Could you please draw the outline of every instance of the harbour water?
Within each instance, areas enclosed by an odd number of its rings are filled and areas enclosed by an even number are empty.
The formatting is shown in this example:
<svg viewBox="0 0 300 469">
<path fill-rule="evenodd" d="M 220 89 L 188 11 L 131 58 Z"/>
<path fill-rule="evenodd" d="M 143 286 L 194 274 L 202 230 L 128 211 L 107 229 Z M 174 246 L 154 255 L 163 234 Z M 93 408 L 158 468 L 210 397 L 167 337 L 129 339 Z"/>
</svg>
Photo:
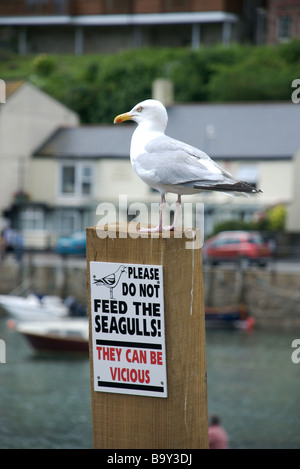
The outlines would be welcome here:
<svg viewBox="0 0 300 469">
<path fill-rule="evenodd" d="M 299 422 L 300 412 L 300 364 L 294 363 L 291 358 L 293 350 L 291 346 L 293 340 L 300 337 L 300 331 L 269 331 L 255 330 L 251 333 L 235 330 L 207 330 L 208 409 L 210 413 L 218 413 L 229 435 L 231 448 L 300 448 Z M 0 337 L 6 343 L 6 364 L 0 363 L 0 448 L 92 448 L 92 433 L 89 368 L 88 357 L 75 358 L 67 357 L 37 357 L 24 339 L 16 331 L 6 328 L 7 317 L 0 320 Z"/>
</svg>

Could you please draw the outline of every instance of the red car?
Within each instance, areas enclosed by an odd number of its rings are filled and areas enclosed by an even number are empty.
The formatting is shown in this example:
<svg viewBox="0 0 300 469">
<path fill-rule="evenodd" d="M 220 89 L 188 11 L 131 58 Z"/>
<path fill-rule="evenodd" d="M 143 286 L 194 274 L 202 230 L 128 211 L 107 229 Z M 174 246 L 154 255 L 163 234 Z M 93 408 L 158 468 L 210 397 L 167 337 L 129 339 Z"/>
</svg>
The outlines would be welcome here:
<svg viewBox="0 0 300 469">
<path fill-rule="evenodd" d="M 267 263 L 271 258 L 272 254 L 267 244 L 263 240 L 260 234 L 256 232 L 236 231 L 224 231 L 208 239 L 204 245 L 204 254 L 205 258 L 215 264 L 216 264 L 222 261 L 232 261 L 241 259 L 245 259 L 252 263 L 255 263 L 262 267 L 267 265 Z"/>
</svg>

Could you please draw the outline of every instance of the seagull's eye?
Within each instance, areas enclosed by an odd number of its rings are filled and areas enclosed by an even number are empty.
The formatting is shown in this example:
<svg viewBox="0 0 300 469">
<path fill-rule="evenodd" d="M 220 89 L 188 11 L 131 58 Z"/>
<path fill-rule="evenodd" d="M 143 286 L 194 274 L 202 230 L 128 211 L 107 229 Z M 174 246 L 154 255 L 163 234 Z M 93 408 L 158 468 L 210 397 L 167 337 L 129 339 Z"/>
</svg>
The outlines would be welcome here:
<svg viewBox="0 0 300 469">
<path fill-rule="evenodd" d="M 142 105 L 141 107 L 140 105 L 137 109 L 137 112 L 141 112 L 143 109 Z"/>
</svg>

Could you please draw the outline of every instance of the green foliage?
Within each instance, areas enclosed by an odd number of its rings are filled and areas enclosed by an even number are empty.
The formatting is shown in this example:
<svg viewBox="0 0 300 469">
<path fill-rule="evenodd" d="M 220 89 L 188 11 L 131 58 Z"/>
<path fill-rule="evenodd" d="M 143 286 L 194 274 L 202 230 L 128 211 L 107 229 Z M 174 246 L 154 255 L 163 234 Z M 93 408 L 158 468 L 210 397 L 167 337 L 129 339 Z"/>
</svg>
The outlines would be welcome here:
<svg viewBox="0 0 300 469">
<path fill-rule="evenodd" d="M 226 65 L 216 65 L 216 71 L 209 84 L 209 99 L 215 101 L 231 101 L 282 100 L 290 99 L 291 93 L 291 84 L 294 78 L 297 77 L 297 71 L 295 65 L 286 62 L 276 48 L 268 47 L 255 48 L 250 55 L 246 55 L 244 59 L 230 66 Z"/>
<path fill-rule="evenodd" d="M 217 66 L 226 66 L 231 67 L 233 64 L 242 59 L 246 46 L 233 45 L 231 48 L 220 46 L 208 47 L 195 51 L 184 51 L 183 55 L 178 58 L 177 62 L 174 62 L 168 76 L 175 84 L 175 95 L 176 101 L 182 102 L 197 101 L 205 101 L 210 100 L 209 84 L 211 79 L 215 74 L 217 70 Z"/>
<path fill-rule="evenodd" d="M 223 231 L 232 231 L 241 230 L 243 231 L 254 230 L 252 222 L 247 222 L 241 219 L 233 219 L 231 220 L 227 220 L 216 224 L 213 231 L 212 235 L 215 235 Z"/>
<path fill-rule="evenodd" d="M 198 51 L 181 48 L 147 48 L 106 55 L 56 56 L 41 54 L 35 57 L 29 56 L 21 57 L 13 55 L 0 62 L 0 75 L 2 79 L 27 79 L 80 114 L 81 123 L 110 123 L 116 114 L 129 110 L 138 102 L 152 96 L 152 82 L 157 78 L 168 78 L 174 82 L 175 102 L 272 100 L 291 99 L 291 83 L 296 78 L 300 78 L 300 40 L 272 47 L 242 45 L 202 47 Z"/>
<path fill-rule="evenodd" d="M 267 218 L 268 226 L 270 231 L 279 231 L 284 230 L 285 226 L 286 216 L 286 206 L 282 204 L 269 209 L 267 212 Z"/>
<path fill-rule="evenodd" d="M 212 235 L 216 235 L 218 233 L 222 231 L 233 231 L 237 230 L 250 231 L 265 231 L 276 232 L 285 230 L 286 212 L 286 206 L 282 204 L 275 206 L 268 209 L 259 220 L 255 221 L 251 221 L 247 222 L 241 219 L 237 219 L 227 220 L 216 224 L 213 231 Z"/>
<path fill-rule="evenodd" d="M 34 71 L 37 75 L 44 76 L 50 75 L 55 69 L 56 67 L 56 59 L 52 56 L 50 56 L 46 54 L 40 54 L 34 58 L 32 65 Z"/>
</svg>

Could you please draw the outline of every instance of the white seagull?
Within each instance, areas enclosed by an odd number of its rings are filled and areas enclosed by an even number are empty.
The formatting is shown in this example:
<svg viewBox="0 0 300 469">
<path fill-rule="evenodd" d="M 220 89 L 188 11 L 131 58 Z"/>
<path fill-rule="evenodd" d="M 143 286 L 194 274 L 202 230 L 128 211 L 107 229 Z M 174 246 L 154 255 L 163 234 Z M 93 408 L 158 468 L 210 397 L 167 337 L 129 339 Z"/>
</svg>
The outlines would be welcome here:
<svg viewBox="0 0 300 469">
<path fill-rule="evenodd" d="M 138 124 L 132 136 L 130 152 L 131 163 L 138 176 L 148 185 L 160 192 L 161 198 L 159 224 L 156 228 L 144 229 L 142 231 L 155 231 L 172 230 L 176 228 L 178 214 L 181 203 L 181 195 L 198 193 L 204 191 L 219 191 L 235 195 L 263 192 L 245 182 L 234 179 L 232 175 L 220 167 L 203 151 L 180 141 L 164 135 L 168 119 L 167 111 L 160 101 L 149 99 L 138 104 L 130 111 L 115 117 L 114 123 L 121 123 L 128 120 L 132 120 Z M 163 227 L 162 221 L 165 202 L 165 196 L 168 192 L 178 194 L 173 226 Z"/>
</svg>

